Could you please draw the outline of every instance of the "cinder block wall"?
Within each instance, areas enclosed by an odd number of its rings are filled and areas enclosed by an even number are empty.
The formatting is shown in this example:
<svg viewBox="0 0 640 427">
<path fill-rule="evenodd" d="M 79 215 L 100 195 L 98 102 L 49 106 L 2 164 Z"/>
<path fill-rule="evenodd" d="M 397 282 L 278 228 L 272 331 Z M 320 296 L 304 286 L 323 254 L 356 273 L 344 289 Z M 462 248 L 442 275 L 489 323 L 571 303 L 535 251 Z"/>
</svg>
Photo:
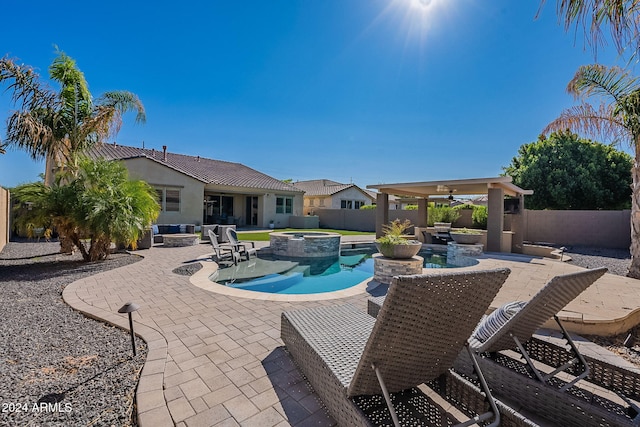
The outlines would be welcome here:
<svg viewBox="0 0 640 427">
<path fill-rule="evenodd" d="M 613 248 L 628 248 L 630 244 L 630 210 L 616 211 L 578 211 L 524 210 L 524 233 L 523 240 L 531 242 L 544 242 L 559 245 L 574 245 Z M 314 212 L 319 216 L 320 226 L 324 228 L 342 229 L 375 232 L 375 210 L 319 209 Z M 389 221 L 398 218 L 402 220 L 407 219 L 416 225 L 418 212 L 402 210 L 389 210 Z M 470 211 L 462 211 L 463 215 L 453 226 L 457 227 L 471 227 Z M 505 230 L 510 230 L 511 216 L 505 215 Z"/>
<path fill-rule="evenodd" d="M 524 223 L 525 227 L 524 240 L 532 242 L 547 242 L 562 245 L 572 245 L 593 246 L 611 248 L 629 248 L 631 239 L 630 222 L 630 210 L 614 211 L 579 211 L 525 210 Z"/>
<path fill-rule="evenodd" d="M 9 221 L 10 217 L 9 213 L 10 205 L 9 201 L 10 199 L 10 195 L 9 191 L 1 187 L 0 188 L 0 251 L 4 248 L 9 239 Z"/>
</svg>

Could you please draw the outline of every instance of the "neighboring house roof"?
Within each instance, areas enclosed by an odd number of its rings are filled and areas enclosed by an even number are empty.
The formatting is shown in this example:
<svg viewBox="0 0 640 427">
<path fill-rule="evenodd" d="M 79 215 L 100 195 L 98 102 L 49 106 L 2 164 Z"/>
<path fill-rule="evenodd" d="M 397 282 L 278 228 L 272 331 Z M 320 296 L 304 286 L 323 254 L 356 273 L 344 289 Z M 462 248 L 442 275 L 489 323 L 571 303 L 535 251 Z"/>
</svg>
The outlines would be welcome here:
<svg viewBox="0 0 640 427">
<path fill-rule="evenodd" d="M 92 158 L 103 158 L 109 160 L 124 160 L 136 158 L 145 158 L 191 177 L 206 184 L 235 187 L 247 187 L 261 189 L 300 192 L 300 189 L 241 164 L 205 158 L 198 156 L 191 156 L 166 152 L 166 162 L 164 151 L 111 144 L 103 144 L 89 149 L 87 155 Z"/>
<path fill-rule="evenodd" d="M 375 197 L 373 197 L 366 191 L 354 184 L 344 184 L 334 181 L 325 179 L 301 181 L 293 183 L 294 186 L 305 192 L 305 196 L 331 196 L 347 189 L 354 188 L 360 191 L 370 198 L 375 200 Z"/>
</svg>

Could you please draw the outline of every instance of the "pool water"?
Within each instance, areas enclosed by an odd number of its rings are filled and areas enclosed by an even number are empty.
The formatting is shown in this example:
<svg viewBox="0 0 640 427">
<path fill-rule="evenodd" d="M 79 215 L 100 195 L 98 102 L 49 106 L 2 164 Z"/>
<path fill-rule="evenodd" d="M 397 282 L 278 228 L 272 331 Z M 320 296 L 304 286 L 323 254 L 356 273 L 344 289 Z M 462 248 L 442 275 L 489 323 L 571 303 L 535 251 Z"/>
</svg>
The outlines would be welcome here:
<svg viewBox="0 0 640 427">
<path fill-rule="evenodd" d="M 375 250 L 352 250 L 344 252 L 336 259 L 306 259 L 295 262 L 272 259 L 254 259 L 253 262 L 242 263 L 237 267 L 229 267 L 220 271 L 219 277 L 211 278 L 221 284 L 238 289 L 281 294 L 302 294 L 331 292 L 352 287 L 372 277 L 374 273 L 374 262 L 372 256 Z M 424 258 L 424 268 L 453 268 L 457 266 L 446 263 L 446 253 L 440 253 L 429 251 L 423 251 L 418 254 Z M 279 272 L 275 267 L 283 265 Z M 267 273 L 258 277 L 260 271 Z M 247 270 L 253 268 L 253 272 Z"/>
</svg>

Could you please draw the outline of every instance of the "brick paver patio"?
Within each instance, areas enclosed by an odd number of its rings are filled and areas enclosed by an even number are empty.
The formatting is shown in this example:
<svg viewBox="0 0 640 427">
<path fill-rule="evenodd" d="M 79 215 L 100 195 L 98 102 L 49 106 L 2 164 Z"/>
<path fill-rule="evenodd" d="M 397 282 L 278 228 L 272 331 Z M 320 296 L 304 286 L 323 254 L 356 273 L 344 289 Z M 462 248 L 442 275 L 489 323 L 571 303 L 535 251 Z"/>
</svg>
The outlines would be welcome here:
<svg viewBox="0 0 640 427">
<path fill-rule="evenodd" d="M 280 336 L 280 315 L 282 311 L 303 307 L 350 302 L 366 310 L 367 291 L 345 297 L 315 301 L 299 301 L 300 297 L 276 301 L 213 292 L 196 285 L 214 267 L 212 261 L 203 261 L 205 268 L 191 278 L 171 273 L 178 266 L 206 256 L 210 251 L 209 244 L 182 248 L 165 248 L 158 246 L 138 253 L 144 257 L 143 261 L 77 281 L 66 287 L 62 297 L 71 306 L 92 316 L 118 325 L 128 330 L 128 319 L 116 311 L 126 302 L 132 301 L 142 306 L 134 315 L 134 329 L 148 344 L 149 352 L 137 392 L 139 422 L 142 427 L 183 426 L 315 426 L 334 425 L 333 421 L 301 376 L 284 349 Z M 561 313 L 576 324 L 608 331 L 639 322 L 637 310 L 640 306 L 640 287 L 635 280 L 607 274 Z M 488 256 L 473 268 L 510 267 L 512 274 L 492 305 L 518 299 L 528 300 L 551 277 L 579 268 L 546 259 Z"/>
</svg>

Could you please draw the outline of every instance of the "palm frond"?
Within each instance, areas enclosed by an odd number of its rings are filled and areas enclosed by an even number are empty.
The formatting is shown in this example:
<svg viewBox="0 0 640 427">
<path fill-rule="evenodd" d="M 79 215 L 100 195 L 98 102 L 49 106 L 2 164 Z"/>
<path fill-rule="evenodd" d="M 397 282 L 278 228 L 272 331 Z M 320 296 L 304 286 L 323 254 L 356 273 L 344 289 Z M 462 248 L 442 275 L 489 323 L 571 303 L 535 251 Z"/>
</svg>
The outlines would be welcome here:
<svg viewBox="0 0 640 427">
<path fill-rule="evenodd" d="M 146 121 L 146 115 L 144 106 L 138 97 L 138 96 L 131 92 L 127 91 L 111 91 L 105 93 L 96 101 L 96 105 L 107 107 L 112 107 L 117 111 L 120 116 L 128 112 L 136 111 L 136 123 L 140 123 L 144 124 Z"/>
<path fill-rule="evenodd" d="M 545 134 L 556 131 L 562 131 L 569 130 L 575 133 L 584 134 L 594 139 L 603 141 L 607 140 L 613 143 L 632 143 L 633 140 L 631 132 L 626 125 L 623 118 L 616 114 L 615 107 L 605 104 L 601 104 L 597 110 L 591 105 L 586 102 L 563 111 L 559 117 L 547 125 L 543 132 Z"/>
<path fill-rule="evenodd" d="M 55 141 L 51 127 L 44 122 L 35 112 L 29 111 L 16 111 L 11 114 L 7 121 L 7 137 L 8 145 L 13 145 L 26 151 L 34 159 L 41 159 L 54 147 Z"/>
<path fill-rule="evenodd" d="M 603 29 L 608 29 L 612 40 L 619 54 L 623 54 L 628 48 L 635 54 L 640 48 L 637 42 L 640 35 L 640 0 L 557 0 L 557 13 L 560 20 L 564 23 L 564 27 L 567 32 L 573 27 L 576 33 L 582 28 L 586 46 L 590 45 L 596 55 L 599 47 L 604 46 L 606 42 Z M 542 0 L 541 8 L 546 1 Z"/>
<path fill-rule="evenodd" d="M 47 108 L 54 108 L 58 101 L 56 92 L 41 82 L 40 77 L 31 67 L 17 64 L 15 60 L 5 57 L 0 60 L 0 83 L 8 83 L 6 90 L 12 92 L 11 97 L 12 102 L 21 109 L 28 110 Z"/>
<path fill-rule="evenodd" d="M 569 83 L 567 87 L 567 92 L 571 94 L 576 98 L 582 98 L 592 96 L 611 96 L 616 103 L 639 88 L 638 79 L 634 77 L 627 71 L 618 67 L 609 67 L 597 64 L 580 66 L 573 78 Z"/>
</svg>

